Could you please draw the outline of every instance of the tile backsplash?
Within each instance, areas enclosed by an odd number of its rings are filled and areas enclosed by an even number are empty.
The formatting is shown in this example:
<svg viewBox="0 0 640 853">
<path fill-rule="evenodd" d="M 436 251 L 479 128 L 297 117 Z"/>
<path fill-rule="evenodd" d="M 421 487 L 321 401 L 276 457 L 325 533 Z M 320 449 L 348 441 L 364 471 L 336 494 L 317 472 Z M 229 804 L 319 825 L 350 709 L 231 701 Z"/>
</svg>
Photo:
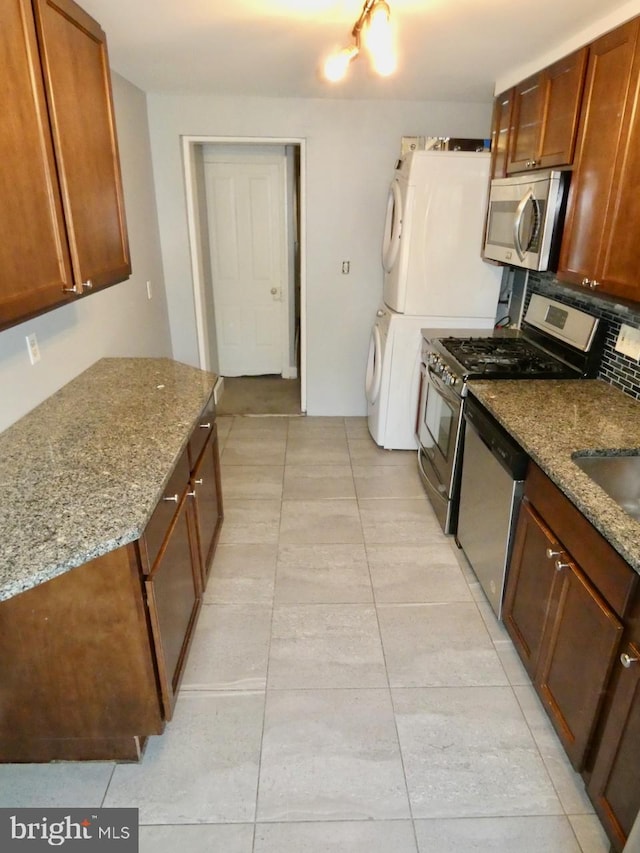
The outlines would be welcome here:
<svg viewBox="0 0 640 853">
<path fill-rule="evenodd" d="M 539 293 L 587 312 L 602 319 L 607 325 L 607 332 L 598 377 L 640 401 L 640 363 L 620 353 L 616 352 L 614 348 L 622 322 L 636 328 L 640 328 L 640 304 L 636 309 L 590 293 L 584 294 L 556 280 L 551 274 L 531 272 L 528 281 L 528 294 Z"/>
</svg>

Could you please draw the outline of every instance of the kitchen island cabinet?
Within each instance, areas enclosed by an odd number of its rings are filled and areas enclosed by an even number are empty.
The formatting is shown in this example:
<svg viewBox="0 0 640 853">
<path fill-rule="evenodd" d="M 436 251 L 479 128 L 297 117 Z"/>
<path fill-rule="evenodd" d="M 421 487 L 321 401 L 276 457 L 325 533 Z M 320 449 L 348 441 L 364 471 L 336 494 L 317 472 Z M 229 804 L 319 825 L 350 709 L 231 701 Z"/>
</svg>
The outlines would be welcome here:
<svg viewBox="0 0 640 853">
<path fill-rule="evenodd" d="M 215 521 L 203 514 L 196 520 L 189 447 L 200 442 L 202 414 L 211 425 L 203 450 L 216 466 L 215 411 L 210 398 L 216 376 L 164 359 L 103 359 L 0 436 L 0 474 L 8 499 L 8 511 L 0 521 L 4 547 L 0 562 L 0 761 L 139 760 L 149 735 L 161 733 L 172 714 L 202 598 L 204 576 L 200 561 L 199 540 L 212 542 L 220 526 L 222 500 L 217 492 Z M 71 426 L 80 422 L 90 428 L 91 442 L 73 433 Z"/>
<path fill-rule="evenodd" d="M 0 246 L 0 328 L 4 328 L 82 295 L 128 278 L 131 271 L 105 34 L 97 23 L 71 0 L 7 0 L 2 9 L 3 50 L 0 54 L 0 77 L 10 82 L 7 91 L 10 102 L 3 104 L 3 130 L 0 141 L 3 168 L 0 180 L 0 228 L 12 237 Z"/>
</svg>

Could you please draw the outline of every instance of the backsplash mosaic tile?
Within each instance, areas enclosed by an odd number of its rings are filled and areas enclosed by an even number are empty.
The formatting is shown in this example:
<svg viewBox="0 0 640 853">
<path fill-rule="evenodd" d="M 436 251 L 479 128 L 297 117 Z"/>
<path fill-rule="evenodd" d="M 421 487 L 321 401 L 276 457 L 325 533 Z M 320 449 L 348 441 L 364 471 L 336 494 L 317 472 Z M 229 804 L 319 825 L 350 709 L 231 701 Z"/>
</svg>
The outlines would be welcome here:
<svg viewBox="0 0 640 853">
<path fill-rule="evenodd" d="M 553 298 L 560 302 L 589 312 L 605 321 L 608 327 L 598 377 L 640 401 L 640 363 L 615 351 L 615 345 L 622 322 L 636 328 L 640 328 L 640 305 L 637 310 L 590 293 L 584 295 L 558 281 L 550 273 L 529 273 L 527 303 L 531 293 L 539 293 Z"/>
</svg>

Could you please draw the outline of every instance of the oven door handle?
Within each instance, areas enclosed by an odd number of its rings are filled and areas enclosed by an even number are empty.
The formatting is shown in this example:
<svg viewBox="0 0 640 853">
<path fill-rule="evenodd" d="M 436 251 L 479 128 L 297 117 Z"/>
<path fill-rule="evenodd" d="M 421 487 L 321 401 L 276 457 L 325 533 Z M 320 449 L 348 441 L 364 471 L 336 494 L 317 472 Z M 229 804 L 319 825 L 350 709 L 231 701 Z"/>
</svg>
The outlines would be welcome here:
<svg viewBox="0 0 640 853">
<path fill-rule="evenodd" d="M 422 475 L 423 481 L 436 496 L 441 500 L 445 500 L 447 497 L 446 485 L 442 484 L 435 486 L 432 482 L 424 468 L 421 456 L 421 450 L 419 447 L 418 452 L 418 466 Z"/>
</svg>

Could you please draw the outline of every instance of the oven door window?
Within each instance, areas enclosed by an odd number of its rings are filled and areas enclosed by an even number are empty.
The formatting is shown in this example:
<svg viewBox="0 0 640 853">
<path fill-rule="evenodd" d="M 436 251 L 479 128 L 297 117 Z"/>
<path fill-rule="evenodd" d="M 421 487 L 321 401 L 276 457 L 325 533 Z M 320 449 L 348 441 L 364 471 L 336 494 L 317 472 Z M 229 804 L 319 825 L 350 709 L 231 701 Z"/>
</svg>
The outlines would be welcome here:
<svg viewBox="0 0 640 853">
<path fill-rule="evenodd" d="M 424 429 L 421 429 L 421 442 L 425 448 L 436 446 L 444 458 L 448 459 L 453 449 L 457 419 L 457 415 L 453 408 L 431 383 L 427 383 L 426 390 L 426 401 L 422 411 Z"/>
</svg>

